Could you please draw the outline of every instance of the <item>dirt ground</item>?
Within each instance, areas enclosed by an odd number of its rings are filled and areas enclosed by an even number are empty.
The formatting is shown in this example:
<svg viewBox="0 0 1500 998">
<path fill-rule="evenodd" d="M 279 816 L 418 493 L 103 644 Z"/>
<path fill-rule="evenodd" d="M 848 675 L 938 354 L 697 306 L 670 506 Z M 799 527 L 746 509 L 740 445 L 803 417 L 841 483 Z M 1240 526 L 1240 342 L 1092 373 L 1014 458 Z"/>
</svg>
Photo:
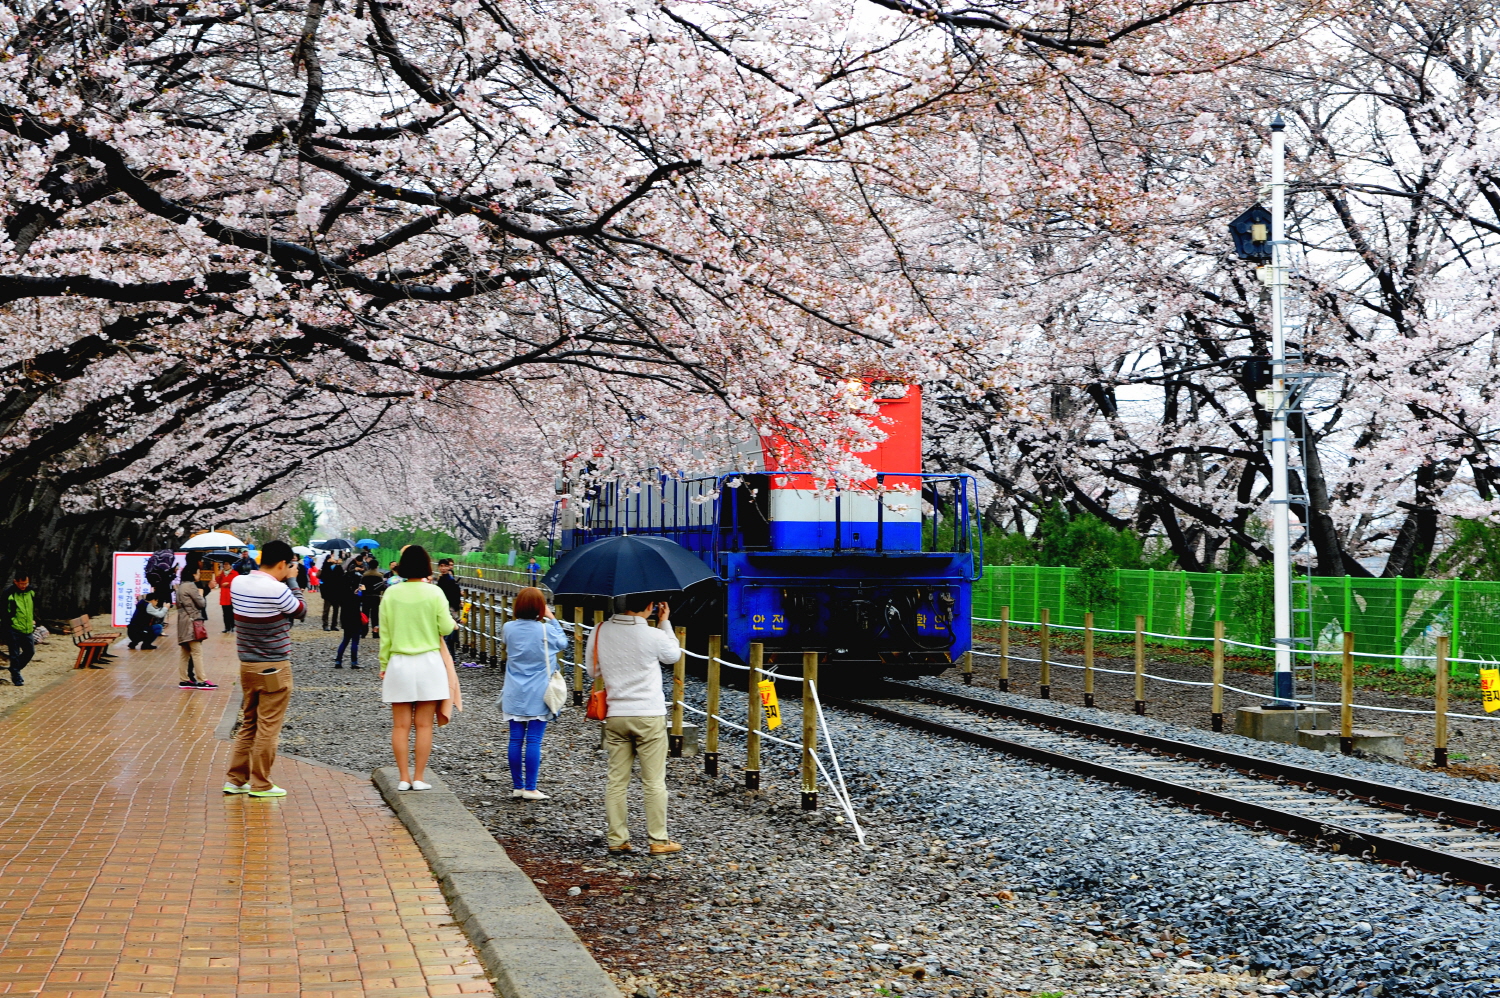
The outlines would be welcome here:
<svg viewBox="0 0 1500 998">
<path fill-rule="evenodd" d="M 35 656 L 23 671 L 24 687 L 11 686 L 9 675 L 9 661 L 4 644 L 0 644 L 0 714 L 5 713 L 36 696 L 40 692 L 71 676 L 79 652 L 67 634 L 51 634 L 44 642 L 37 645 Z M 118 634 L 120 639 L 107 650 L 117 656 L 117 663 L 123 663 L 130 653 L 124 648 L 124 631 L 96 625 L 94 634 L 101 637 Z M 107 663 L 105 667 L 118 667 Z"/>
</svg>

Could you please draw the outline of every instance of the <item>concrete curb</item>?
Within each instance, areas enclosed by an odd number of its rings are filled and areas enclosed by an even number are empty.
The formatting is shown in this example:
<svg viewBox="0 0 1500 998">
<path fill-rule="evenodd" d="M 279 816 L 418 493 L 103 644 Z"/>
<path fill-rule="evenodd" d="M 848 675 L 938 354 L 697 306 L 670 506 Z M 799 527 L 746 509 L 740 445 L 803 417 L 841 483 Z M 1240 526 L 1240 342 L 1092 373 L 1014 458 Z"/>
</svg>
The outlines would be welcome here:
<svg viewBox="0 0 1500 998">
<path fill-rule="evenodd" d="M 621 993 L 570 928 L 476 818 L 436 776 L 426 775 L 434 789 L 418 792 L 397 792 L 398 770 L 384 766 L 370 774 L 373 782 L 416 840 L 437 879 L 455 917 L 473 943 L 501 998 L 622 998 Z"/>
</svg>

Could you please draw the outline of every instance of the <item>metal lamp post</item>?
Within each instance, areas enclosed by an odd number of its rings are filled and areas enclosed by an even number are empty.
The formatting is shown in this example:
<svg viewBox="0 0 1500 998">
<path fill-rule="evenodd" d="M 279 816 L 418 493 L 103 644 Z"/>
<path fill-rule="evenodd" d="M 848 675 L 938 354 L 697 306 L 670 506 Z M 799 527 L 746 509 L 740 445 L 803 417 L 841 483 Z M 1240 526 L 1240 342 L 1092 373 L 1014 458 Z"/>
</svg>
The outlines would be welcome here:
<svg viewBox="0 0 1500 998">
<path fill-rule="evenodd" d="M 1272 258 L 1269 268 L 1272 313 L 1271 324 L 1272 349 L 1269 397 L 1272 478 L 1271 485 L 1274 597 L 1274 642 L 1275 649 L 1274 708 L 1295 708 L 1293 701 L 1291 583 L 1287 434 L 1288 397 L 1286 371 L 1285 316 L 1285 291 L 1289 266 L 1285 227 L 1286 180 L 1285 175 L 1285 124 L 1279 113 L 1272 120 L 1271 235 Z"/>
<path fill-rule="evenodd" d="M 1285 327 L 1285 294 L 1289 264 L 1285 225 L 1285 123 L 1278 112 L 1271 123 L 1272 141 L 1271 210 L 1256 204 L 1229 225 L 1238 257 L 1262 263 L 1258 273 L 1271 290 L 1271 358 L 1249 358 L 1244 375 L 1246 386 L 1255 390 L 1257 399 L 1270 416 L 1271 505 L 1274 593 L 1274 641 L 1275 651 L 1274 700 L 1265 706 L 1275 709 L 1295 709 L 1292 663 L 1293 639 L 1292 631 L 1288 467 L 1288 413 L 1290 400 L 1287 385 Z"/>
</svg>

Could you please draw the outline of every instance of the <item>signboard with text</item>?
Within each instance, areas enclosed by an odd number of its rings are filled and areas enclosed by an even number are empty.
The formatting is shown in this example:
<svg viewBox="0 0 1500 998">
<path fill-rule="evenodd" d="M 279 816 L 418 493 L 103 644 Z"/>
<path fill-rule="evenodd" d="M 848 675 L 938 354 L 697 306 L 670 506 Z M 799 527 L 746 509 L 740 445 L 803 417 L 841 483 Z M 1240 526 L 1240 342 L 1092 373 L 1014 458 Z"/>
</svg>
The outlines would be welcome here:
<svg viewBox="0 0 1500 998">
<path fill-rule="evenodd" d="M 151 556 L 151 552 L 113 552 L 112 592 L 112 627 L 127 627 L 138 600 L 150 591 L 150 586 L 145 577 L 145 567 Z M 174 572 L 174 584 L 185 564 L 185 554 L 180 552 L 175 555 Z"/>
</svg>

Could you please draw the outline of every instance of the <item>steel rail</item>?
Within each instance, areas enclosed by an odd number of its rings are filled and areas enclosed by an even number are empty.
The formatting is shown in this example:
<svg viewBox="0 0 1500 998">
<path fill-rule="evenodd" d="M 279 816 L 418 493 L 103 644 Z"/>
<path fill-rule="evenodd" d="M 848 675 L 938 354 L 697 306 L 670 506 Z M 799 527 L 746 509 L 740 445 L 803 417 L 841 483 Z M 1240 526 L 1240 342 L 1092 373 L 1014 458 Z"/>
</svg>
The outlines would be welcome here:
<svg viewBox="0 0 1500 998">
<path fill-rule="evenodd" d="M 1342 795 L 1375 806 L 1484 830 L 1500 829 L 1500 808 L 1273 760 L 1250 757 L 1244 754 L 1080 720 L 898 682 L 887 682 L 883 686 L 905 698 L 924 699 L 970 711 L 990 712 L 1032 724 L 1111 741 L 1188 760 L 1229 767 L 1249 776 L 1282 780 Z"/>
<path fill-rule="evenodd" d="M 1500 867 L 1417 844 L 1205 790 L 1034 745 L 908 713 L 891 706 L 852 699 L 840 699 L 838 706 L 1107 782 L 1156 795 L 1185 805 L 1197 812 L 1239 822 L 1258 830 L 1271 830 L 1334 852 L 1390 865 L 1415 868 L 1474 885 L 1488 892 L 1500 885 Z M 951 706 L 1008 715 L 1024 721 L 1034 717 L 1047 726 L 1101 738 L 1144 749 L 1182 749 L 1184 761 L 1225 763 L 1244 774 L 1264 778 L 1272 770 L 1260 760 L 1131 732 L 896 683 L 886 683 L 887 690 L 900 693 L 902 699 L 927 699 Z M 1276 764 L 1278 769 L 1322 776 L 1328 775 L 1299 767 Z M 1447 804 L 1464 804 L 1434 795 L 1418 795 Z M 1388 785 L 1354 781 L 1365 787 L 1384 790 Z M 1185 754 L 1189 749 L 1205 757 L 1192 759 Z M 1493 814 L 1496 809 L 1473 805 Z"/>
</svg>

